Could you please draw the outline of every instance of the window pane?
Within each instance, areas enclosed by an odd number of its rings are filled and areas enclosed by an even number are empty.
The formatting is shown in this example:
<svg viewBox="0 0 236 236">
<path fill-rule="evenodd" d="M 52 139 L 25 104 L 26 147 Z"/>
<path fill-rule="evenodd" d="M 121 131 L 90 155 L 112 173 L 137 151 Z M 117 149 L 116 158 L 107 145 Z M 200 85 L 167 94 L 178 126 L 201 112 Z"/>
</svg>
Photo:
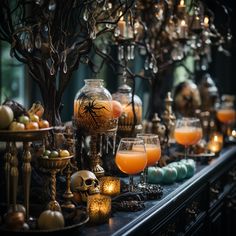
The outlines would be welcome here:
<svg viewBox="0 0 236 236">
<path fill-rule="evenodd" d="M 5 42 L 1 42 L 1 63 L 0 61 L 1 69 L 1 73 L 0 80 L 1 78 L 0 99 L 1 103 L 7 98 L 9 98 L 15 100 L 20 103 L 25 105 L 26 98 L 25 93 L 26 95 L 26 89 L 24 77 L 25 77 L 24 64 L 20 63 L 17 59 L 11 57 L 10 54 L 10 46 L 9 44 Z"/>
</svg>

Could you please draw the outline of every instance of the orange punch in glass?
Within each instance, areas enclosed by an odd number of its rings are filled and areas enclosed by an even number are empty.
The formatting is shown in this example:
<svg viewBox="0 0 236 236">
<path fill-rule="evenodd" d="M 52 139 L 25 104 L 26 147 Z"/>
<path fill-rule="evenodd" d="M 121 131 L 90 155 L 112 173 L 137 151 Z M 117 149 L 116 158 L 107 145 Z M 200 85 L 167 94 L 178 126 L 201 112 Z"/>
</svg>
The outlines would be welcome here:
<svg viewBox="0 0 236 236">
<path fill-rule="evenodd" d="M 187 158 L 187 147 L 198 143 L 202 137 L 202 130 L 200 120 L 197 118 L 192 118 L 184 117 L 182 118 L 177 120 L 174 132 L 174 135 L 176 142 L 184 146 L 185 148 L 185 158 Z"/>
<path fill-rule="evenodd" d="M 134 191 L 133 175 L 136 174 L 141 173 L 139 172 L 143 171 L 146 166 L 147 162 L 147 156 L 145 147 L 144 142 L 142 139 L 138 138 L 122 138 L 120 141 L 116 154 L 115 160 L 116 164 L 121 171 L 129 175 L 129 191 L 132 192 Z"/>
<path fill-rule="evenodd" d="M 138 185 L 141 186 L 141 187 L 147 185 L 147 175 L 148 167 L 157 164 L 161 156 L 161 149 L 158 135 L 149 133 L 139 133 L 138 132 L 137 137 L 142 139 L 144 140 L 147 156 L 147 165 L 144 171 L 143 175 L 143 179 L 141 179 L 141 183 Z"/>
</svg>

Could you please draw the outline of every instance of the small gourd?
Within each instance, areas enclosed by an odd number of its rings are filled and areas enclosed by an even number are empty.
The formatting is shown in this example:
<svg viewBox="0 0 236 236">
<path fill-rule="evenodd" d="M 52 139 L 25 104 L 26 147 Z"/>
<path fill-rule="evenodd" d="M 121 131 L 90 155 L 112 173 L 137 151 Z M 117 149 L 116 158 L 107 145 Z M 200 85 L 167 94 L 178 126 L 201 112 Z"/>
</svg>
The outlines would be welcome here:
<svg viewBox="0 0 236 236">
<path fill-rule="evenodd" d="M 173 162 L 168 165 L 173 167 L 176 168 L 177 172 L 177 177 L 176 181 L 180 181 L 184 179 L 185 177 L 186 179 L 187 173 L 187 168 L 183 162 Z"/>
<path fill-rule="evenodd" d="M 148 172 L 147 179 L 148 183 L 154 184 L 158 184 L 161 183 L 164 175 L 164 170 L 163 172 L 162 168 L 154 166 L 152 166 L 148 168 Z"/>
<path fill-rule="evenodd" d="M 60 211 L 46 210 L 45 209 L 40 215 L 38 219 L 38 225 L 39 229 L 46 230 L 52 229 L 56 229 L 63 228 L 65 223 L 64 222 L 64 218 L 61 212 Z"/>
<path fill-rule="evenodd" d="M 184 163 L 187 169 L 187 173 L 186 178 L 189 178 L 193 176 L 196 170 L 196 164 L 194 160 L 190 159 L 184 159 L 180 161 L 182 162 L 180 163 Z"/>
<path fill-rule="evenodd" d="M 161 169 L 165 172 L 164 173 L 162 182 L 165 184 L 170 184 L 174 183 L 174 182 L 177 178 L 177 172 L 176 168 L 175 168 L 171 166 L 166 166 Z"/>
</svg>

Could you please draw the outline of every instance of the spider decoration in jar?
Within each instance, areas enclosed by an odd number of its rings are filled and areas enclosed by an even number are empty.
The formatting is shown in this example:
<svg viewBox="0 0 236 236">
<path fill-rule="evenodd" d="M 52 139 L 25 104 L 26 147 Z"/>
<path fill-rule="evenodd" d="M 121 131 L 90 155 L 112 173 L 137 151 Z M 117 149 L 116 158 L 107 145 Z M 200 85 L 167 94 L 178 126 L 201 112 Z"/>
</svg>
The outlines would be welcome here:
<svg viewBox="0 0 236 236">
<path fill-rule="evenodd" d="M 88 96 L 83 93 L 78 99 L 76 102 L 77 102 L 77 112 L 76 116 L 78 121 L 77 125 L 87 130 L 91 130 L 95 129 L 96 130 L 103 126 L 108 120 L 112 118 L 112 112 L 111 105 L 110 101 L 102 100 L 98 100 L 92 99 Z"/>
</svg>

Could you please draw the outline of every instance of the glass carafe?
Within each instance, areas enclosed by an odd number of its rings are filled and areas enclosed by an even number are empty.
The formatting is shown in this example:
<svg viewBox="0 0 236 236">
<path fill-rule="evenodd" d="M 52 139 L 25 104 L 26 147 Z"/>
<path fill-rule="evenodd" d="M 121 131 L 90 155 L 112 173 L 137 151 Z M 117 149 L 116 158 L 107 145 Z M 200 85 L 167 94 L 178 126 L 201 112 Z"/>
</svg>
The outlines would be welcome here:
<svg viewBox="0 0 236 236">
<path fill-rule="evenodd" d="M 131 87 L 126 84 L 124 84 L 119 87 L 117 92 L 113 94 L 112 93 L 112 98 L 115 100 L 119 101 L 122 105 L 123 109 L 123 113 L 122 114 L 119 118 L 118 125 L 118 131 L 119 135 L 123 137 L 134 136 L 142 130 L 142 101 L 135 93 L 133 99 L 133 105 L 132 102 L 132 91 Z"/>
</svg>

